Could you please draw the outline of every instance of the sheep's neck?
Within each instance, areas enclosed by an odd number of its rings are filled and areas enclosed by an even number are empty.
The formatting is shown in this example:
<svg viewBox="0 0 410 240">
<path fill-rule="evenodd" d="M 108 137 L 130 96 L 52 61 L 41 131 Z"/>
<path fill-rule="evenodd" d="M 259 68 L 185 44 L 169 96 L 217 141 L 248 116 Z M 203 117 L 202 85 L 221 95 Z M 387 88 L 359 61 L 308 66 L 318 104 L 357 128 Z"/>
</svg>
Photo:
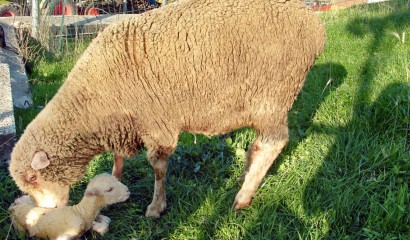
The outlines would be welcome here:
<svg viewBox="0 0 410 240">
<path fill-rule="evenodd" d="M 100 210 L 104 205 L 104 200 L 102 196 L 85 196 L 80 202 L 79 204 L 73 206 L 73 209 L 76 213 L 80 215 L 89 222 L 92 223 L 98 214 Z"/>
<path fill-rule="evenodd" d="M 79 83 L 71 79 L 67 79 L 66 83 L 62 87 L 59 92 L 41 113 L 42 117 L 38 120 L 41 124 L 41 130 L 46 129 L 53 129 L 57 136 L 46 136 L 52 139 L 62 139 L 62 134 L 65 138 L 64 141 L 58 142 L 55 148 L 69 149 L 64 153 L 60 153 L 61 158 L 65 158 L 70 154 L 72 149 L 76 149 L 75 155 L 71 157 L 78 163 L 80 167 L 84 166 L 91 158 L 105 151 L 114 151 L 117 155 L 129 157 L 135 155 L 142 146 L 142 141 L 139 133 L 137 117 L 119 105 L 111 108 L 106 107 L 117 103 L 109 98 L 103 98 L 93 90 L 87 89 Z M 81 177 L 75 177 L 76 181 Z"/>
<path fill-rule="evenodd" d="M 94 136 L 100 136 L 99 142 L 101 147 L 106 151 L 112 151 L 116 153 L 121 156 L 130 157 L 136 155 L 138 151 L 142 145 L 142 141 L 138 132 L 138 127 L 137 120 L 131 116 L 126 114 L 114 114 L 116 115 L 107 116 L 103 118 L 99 119 L 99 123 L 95 132 Z"/>
</svg>

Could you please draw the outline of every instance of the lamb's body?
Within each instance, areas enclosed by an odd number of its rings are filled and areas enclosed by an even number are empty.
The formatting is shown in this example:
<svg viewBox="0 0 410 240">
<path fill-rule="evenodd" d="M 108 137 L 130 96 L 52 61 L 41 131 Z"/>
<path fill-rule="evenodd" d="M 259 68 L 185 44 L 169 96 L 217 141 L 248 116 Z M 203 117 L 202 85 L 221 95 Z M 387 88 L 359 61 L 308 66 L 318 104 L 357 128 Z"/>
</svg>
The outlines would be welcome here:
<svg viewBox="0 0 410 240">
<path fill-rule="evenodd" d="M 323 49 L 325 40 L 324 30 L 318 18 L 299 1 L 265 0 L 212 0 L 198 1 L 181 1 L 181 2 L 113 24 L 98 35 L 80 59 L 55 97 L 28 127 L 15 148 L 10 166 L 11 174 L 22 189 L 29 192 L 34 189 L 21 181 L 29 175 L 37 173 L 48 182 L 57 182 L 61 185 L 67 186 L 81 179 L 87 163 L 94 155 L 110 150 L 121 156 L 134 156 L 143 144 L 148 148 L 148 155 L 156 175 L 154 199 L 146 215 L 158 216 L 165 206 L 165 194 L 163 186 L 167 157 L 174 151 L 180 131 L 210 134 L 220 134 L 244 126 L 254 127 L 259 135 L 250 151 L 242 191 L 237 195 L 236 207 L 241 208 L 248 204 L 261 180 L 272 163 L 288 140 L 287 125 L 287 115 L 303 83 L 307 72 Z M 46 169 L 31 170 L 30 164 L 36 151 L 46 151 L 51 163 Z"/>
<path fill-rule="evenodd" d="M 49 209 L 35 206 L 34 202 L 27 201 L 10 207 L 9 209 L 14 226 L 20 231 L 26 231 L 31 236 L 35 236 L 43 238 L 58 239 L 73 239 L 79 237 L 93 226 L 93 222 L 99 228 L 102 223 L 96 223 L 94 222 L 101 208 L 106 205 L 124 201 L 129 198 L 129 192 L 127 187 L 121 183 L 117 181 L 111 176 L 106 174 L 102 174 L 94 178 L 89 184 L 85 195 L 79 204 L 72 206 L 67 206 L 59 208 Z M 111 187 L 114 188 L 109 192 L 105 191 Z M 108 219 L 104 215 L 103 219 Z"/>
<path fill-rule="evenodd" d="M 96 216 L 97 210 L 94 214 L 90 213 L 90 216 L 82 216 L 77 208 L 82 205 L 70 206 L 52 209 L 46 208 L 36 207 L 34 203 L 23 203 L 9 208 L 12 213 L 13 223 L 19 231 L 26 231 L 31 236 L 35 236 L 43 238 L 47 238 L 56 239 L 65 236 L 70 236 L 72 237 L 81 235 L 92 227 L 92 224 Z"/>
</svg>

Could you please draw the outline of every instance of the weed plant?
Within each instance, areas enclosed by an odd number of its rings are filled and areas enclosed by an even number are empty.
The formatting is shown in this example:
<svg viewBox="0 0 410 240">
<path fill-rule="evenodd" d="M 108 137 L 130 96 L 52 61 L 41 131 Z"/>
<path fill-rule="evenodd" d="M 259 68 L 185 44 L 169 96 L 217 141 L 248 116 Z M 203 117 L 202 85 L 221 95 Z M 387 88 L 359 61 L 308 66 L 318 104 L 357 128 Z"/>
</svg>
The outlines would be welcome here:
<svg viewBox="0 0 410 240">
<path fill-rule="evenodd" d="M 307 77 L 307 81 L 289 115 L 291 140 L 265 178 L 249 208 L 234 212 L 232 205 L 236 192 L 241 188 L 236 179 L 240 176 L 246 159 L 246 151 L 256 135 L 252 129 L 244 128 L 225 135 L 211 137 L 182 133 L 178 147 L 170 158 L 167 176 L 167 192 L 168 208 L 160 219 L 148 219 L 143 215 L 152 198 L 154 175 L 143 151 L 135 157 L 126 160 L 122 180 L 129 187 L 132 194 L 127 202 L 111 206 L 101 212 L 113 219 L 109 232 L 101 239 L 410 239 L 410 211 L 409 207 L 410 159 L 410 43 L 404 36 L 410 32 L 410 14 L 407 1 L 398 0 L 378 4 L 364 5 L 341 11 L 324 13 L 320 16 L 326 27 L 327 41 L 325 52 L 321 55 Z M 20 133 L 38 111 L 36 107 L 46 105 L 63 81 L 76 60 L 72 53 L 57 57 L 46 57 L 36 60 L 31 80 L 35 105 L 31 110 L 17 112 L 18 126 Z M 25 239 L 11 227 L 7 212 L 8 206 L 20 193 L 6 171 L 0 173 L 0 226 L 0 239 Z M 112 153 L 105 153 L 94 158 L 89 165 L 84 179 L 72 188 L 70 193 L 72 203 L 79 202 L 89 178 L 99 173 L 112 171 Z M 95 239 L 100 237 L 89 232 L 82 239 Z"/>
</svg>

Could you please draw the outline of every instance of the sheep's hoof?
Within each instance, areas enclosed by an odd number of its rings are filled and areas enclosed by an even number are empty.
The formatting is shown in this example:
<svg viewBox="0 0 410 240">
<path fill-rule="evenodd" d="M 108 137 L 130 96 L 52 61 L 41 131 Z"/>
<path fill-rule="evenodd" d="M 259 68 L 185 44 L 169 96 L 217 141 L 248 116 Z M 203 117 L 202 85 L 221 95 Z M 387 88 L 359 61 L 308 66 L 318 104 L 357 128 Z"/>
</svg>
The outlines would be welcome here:
<svg viewBox="0 0 410 240">
<path fill-rule="evenodd" d="M 241 193 L 242 192 L 239 192 L 236 197 L 234 202 L 233 206 L 235 210 L 239 210 L 247 207 L 250 206 L 250 205 L 252 201 L 252 197 L 249 196 Z"/>
<path fill-rule="evenodd" d="M 151 218 L 159 218 L 161 214 L 165 209 L 166 208 L 166 204 L 165 202 L 161 204 L 159 204 L 159 206 L 152 203 L 148 206 L 145 216 Z"/>
<path fill-rule="evenodd" d="M 151 218 L 158 218 L 160 217 L 160 213 L 158 211 L 148 210 L 147 211 L 145 215 L 146 217 Z"/>
</svg>

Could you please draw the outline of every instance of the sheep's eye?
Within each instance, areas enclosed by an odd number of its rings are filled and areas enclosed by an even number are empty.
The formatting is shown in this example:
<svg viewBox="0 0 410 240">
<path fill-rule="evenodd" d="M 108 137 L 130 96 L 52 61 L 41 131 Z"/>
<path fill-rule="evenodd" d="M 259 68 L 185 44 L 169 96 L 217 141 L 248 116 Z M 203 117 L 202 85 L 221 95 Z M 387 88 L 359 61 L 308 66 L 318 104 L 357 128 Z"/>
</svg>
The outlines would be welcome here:
<svg viewBox="0 0 410 240">
<path fill-rule="evenodd" d="M 107 190 L 105 191 L 107 192 L 111 192 L 113 189 L 113 187 L 111 187 Z"/>
</svg>

